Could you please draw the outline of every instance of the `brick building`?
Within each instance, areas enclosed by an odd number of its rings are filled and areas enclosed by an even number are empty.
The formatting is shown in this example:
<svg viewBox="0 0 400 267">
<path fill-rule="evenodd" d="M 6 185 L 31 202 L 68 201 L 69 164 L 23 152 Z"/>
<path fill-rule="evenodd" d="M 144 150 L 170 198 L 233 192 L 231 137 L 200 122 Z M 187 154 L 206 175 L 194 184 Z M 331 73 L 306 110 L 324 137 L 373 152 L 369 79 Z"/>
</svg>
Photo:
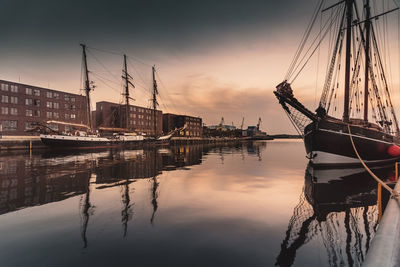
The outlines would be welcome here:
<svg viewBox="0 0 400 267">
<path fill-rule="evenodd" d="M 86 107 L 85 96 L 74 94 L 18 83 L 8 81 L 0 80 L 0 133 L 4 135 L 27 135 L 26 130 L 32 129 L 32 123 L 41 123 L 46 124 L 47 121 L 58 121 L 77 124 L 87 124 Z M 49 125 L 53 129 L 62 132 L 67 132 L 72 129 L 70 125 L 53 124 Z"/>
<path fill-rule="evenodd" d="M 167 113 L 163 115 L 163 129 L 164 133 L 167 133 L 172 131 L 175 129 L 181 128 L 186 124 L 187 126 L 185 130 L 178 133 L 179 136 L 186 137 L 202 137 L 202 119 L 198 117 L 194 117 L 185 115 L 179 115 Z"/>
<path fill-rule="evenodd" d="M 96 127 L 108 127 L 125 128 L 125 119 L 126 109 L 124 105 L 122 105 L 105 101 L 101 101 L 96 103 Z M 154 135 L 154 114 L 152 109 L 136 106 L 130 105 L 129 110 L 128 129 L 130 129 L 140 133 L 144 133 L 148 135 Z M 162 135 L 162 113 L 159 109 L 156 112 L 156 127 L 157 135 Z"/>
</svg>

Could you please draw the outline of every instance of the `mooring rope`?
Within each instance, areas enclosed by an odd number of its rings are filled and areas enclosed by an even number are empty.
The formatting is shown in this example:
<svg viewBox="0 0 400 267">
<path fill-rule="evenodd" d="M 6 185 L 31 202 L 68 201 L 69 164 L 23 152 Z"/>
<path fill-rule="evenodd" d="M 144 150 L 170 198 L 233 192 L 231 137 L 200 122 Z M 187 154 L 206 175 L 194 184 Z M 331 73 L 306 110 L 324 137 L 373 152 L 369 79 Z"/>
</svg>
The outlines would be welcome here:
<svg viewBox="0 0 400 267">
<path fill-rule="evenodd" d="M 363 166 L 372 177 L 387 190 L 389 191 L 392 196 L 392 197 L 396 199 L 398 204 L 400 205 L 400 196 L 399 192 L 396 191 L 388 186 L 385 182 L 375 175 L 369 167 L 368 167 L 360 156 L 355 146 L 351 132 L 349 124 L 347 125 L 350 138 L 354 151 Z"/>
</svg>

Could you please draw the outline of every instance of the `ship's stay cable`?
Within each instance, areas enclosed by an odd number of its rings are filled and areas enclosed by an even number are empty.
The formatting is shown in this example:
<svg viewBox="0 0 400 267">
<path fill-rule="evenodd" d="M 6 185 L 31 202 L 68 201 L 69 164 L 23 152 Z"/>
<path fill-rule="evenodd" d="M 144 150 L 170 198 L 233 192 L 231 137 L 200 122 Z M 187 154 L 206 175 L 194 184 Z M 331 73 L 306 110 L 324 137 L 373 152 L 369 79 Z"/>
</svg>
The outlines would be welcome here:
<svg viewBox="0 0 400 267">
<path fill-rule="evenodd" d="M 356 147 L 354 143 L 353 136 L 351 132 L 350 126 L 351 125 L 347 124 L 348 131 L 351 143 L 354 151 L 357 157 L 358 158 L 365 169 L 374 179 L 392 195 L 392 197 L 396 199 L 398 204 L 400 205 L 400 193 L 395 190 L 389 187 L 385 182 L 375 175 L 372 171 L 366 164 L 360 156 Z"/>
<path fill-rule="evenodd" d="M 319 40 L 313 50 L 312 47 L 314 45 L 315 41 L 319 39 L 319 36 L 316 37 L 307 51 L 304 55 L 301 60 L 297 66 L 293 71 L 294 73 L 296 70 L 296 73 L 289 83 L 291 83 L 295 80 L 302 71 L 314 54 L 319 46 L 321 45 L 322 41 L 325 37 L 329 31 L 330 28 L 333 24 L 335 20 L 338 16 L 340 12 L 339 13 L 339 9 L 337 9 L 337 11 L 332 19 L 329 20 L 328 19 L 323 28 L 325 30 L 320 41 Z M 307 55 L 309 56 L 308 57 L 304 62 L 303 61 Z M 303 62 L 303 66 L 299 65 L 302 64 Z M 327 30 L 325 28 L 328 26 Z M 311 51 L 309 55 L 308 54 L 309 52 L 310 51 Z"/>
<path fill-rule="evenodd" d="M 156 75 L 158 82 L 159 80 L 162 87 L 166 93 L 166 95 L 165 93 L 167 99 L 172 105 L 175 112 L 179 111 L 178 110 L 175 104 L 175 103 L 170 96 L 169 90 L 168 89 L 165 85 L 163 81 L 157 71 L 156 70 Z M 162 93 L 161 91 L 161 97 L 165 96 L 164 95 L 163 91 Z"/>
<path fill-rule="evenodd" d="M 297 49 L 294 57 L 285 76 L 285 80 L 288 80 L 292 74 L 293 70 L 295 67 L 297 63 L 297 61 L 301 54 L 304 48 L 308 38 L 310 34 L 314 24 L 322 7 L 324 0 L 320 0 L 315 9 L 311 20 L 308 25 L 305 32 L 304 33 Z"/>
</svg>

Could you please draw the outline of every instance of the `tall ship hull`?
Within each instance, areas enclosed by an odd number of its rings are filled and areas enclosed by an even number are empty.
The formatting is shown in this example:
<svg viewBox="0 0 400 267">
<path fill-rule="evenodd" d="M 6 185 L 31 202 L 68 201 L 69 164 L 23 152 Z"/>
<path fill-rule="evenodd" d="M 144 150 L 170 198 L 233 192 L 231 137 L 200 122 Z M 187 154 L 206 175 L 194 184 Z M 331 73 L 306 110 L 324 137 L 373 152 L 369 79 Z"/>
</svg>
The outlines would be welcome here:
<svg viewBox="0 0 400 267">
<path fill-rule="evenodd" d="M 80 136 L 58 135 L 40 135 L 41 140 L 47 147 L 59 149 L 61 148 L 66 149 L 86 149 L 95 148 L 118 147 L 128 147 L 126 148 L 137 146 L 145 142 L 142 136 L 129 137 L 131 138 L 125 140 L 122 138 L 110 138 L 102 137 Z"/>
<path fill-rule="evenodd" d="M 313 165 L 324 165 L 329 166 L 340 165 L 345 166 L 356 165 L 360 165 L 360 162 L 356 155 L 352 145 L 347 125 L 339 121 L 325 119 L 318 122 L 313 122 L 306 126 L 304 136 L 304 140 L 307 156 Z M 357 150 L 363 160 L 370 165 L 392 162 L 400 159 L 398 157 L 390 155 L 388 151 L 391 146 L 395 145 L 393 136 L 381 132 L 375 129 L 354 125 L 350 125 L 351 135 Z"/>
</svg>

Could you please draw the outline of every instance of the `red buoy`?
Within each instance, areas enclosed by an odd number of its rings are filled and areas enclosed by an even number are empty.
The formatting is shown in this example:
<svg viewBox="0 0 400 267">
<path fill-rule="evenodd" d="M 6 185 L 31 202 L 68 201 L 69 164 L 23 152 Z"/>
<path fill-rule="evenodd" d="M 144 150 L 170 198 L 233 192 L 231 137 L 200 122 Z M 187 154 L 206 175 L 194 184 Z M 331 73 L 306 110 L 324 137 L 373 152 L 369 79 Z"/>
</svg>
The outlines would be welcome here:
<svg viewBox="0 0 400 267">
<path fill-rule="evenodd" d="M 391 145 L 388 149 L 387 151 L 390 156 L 400 156 L 400 147 L 395 145 Z"/>
</svg>

